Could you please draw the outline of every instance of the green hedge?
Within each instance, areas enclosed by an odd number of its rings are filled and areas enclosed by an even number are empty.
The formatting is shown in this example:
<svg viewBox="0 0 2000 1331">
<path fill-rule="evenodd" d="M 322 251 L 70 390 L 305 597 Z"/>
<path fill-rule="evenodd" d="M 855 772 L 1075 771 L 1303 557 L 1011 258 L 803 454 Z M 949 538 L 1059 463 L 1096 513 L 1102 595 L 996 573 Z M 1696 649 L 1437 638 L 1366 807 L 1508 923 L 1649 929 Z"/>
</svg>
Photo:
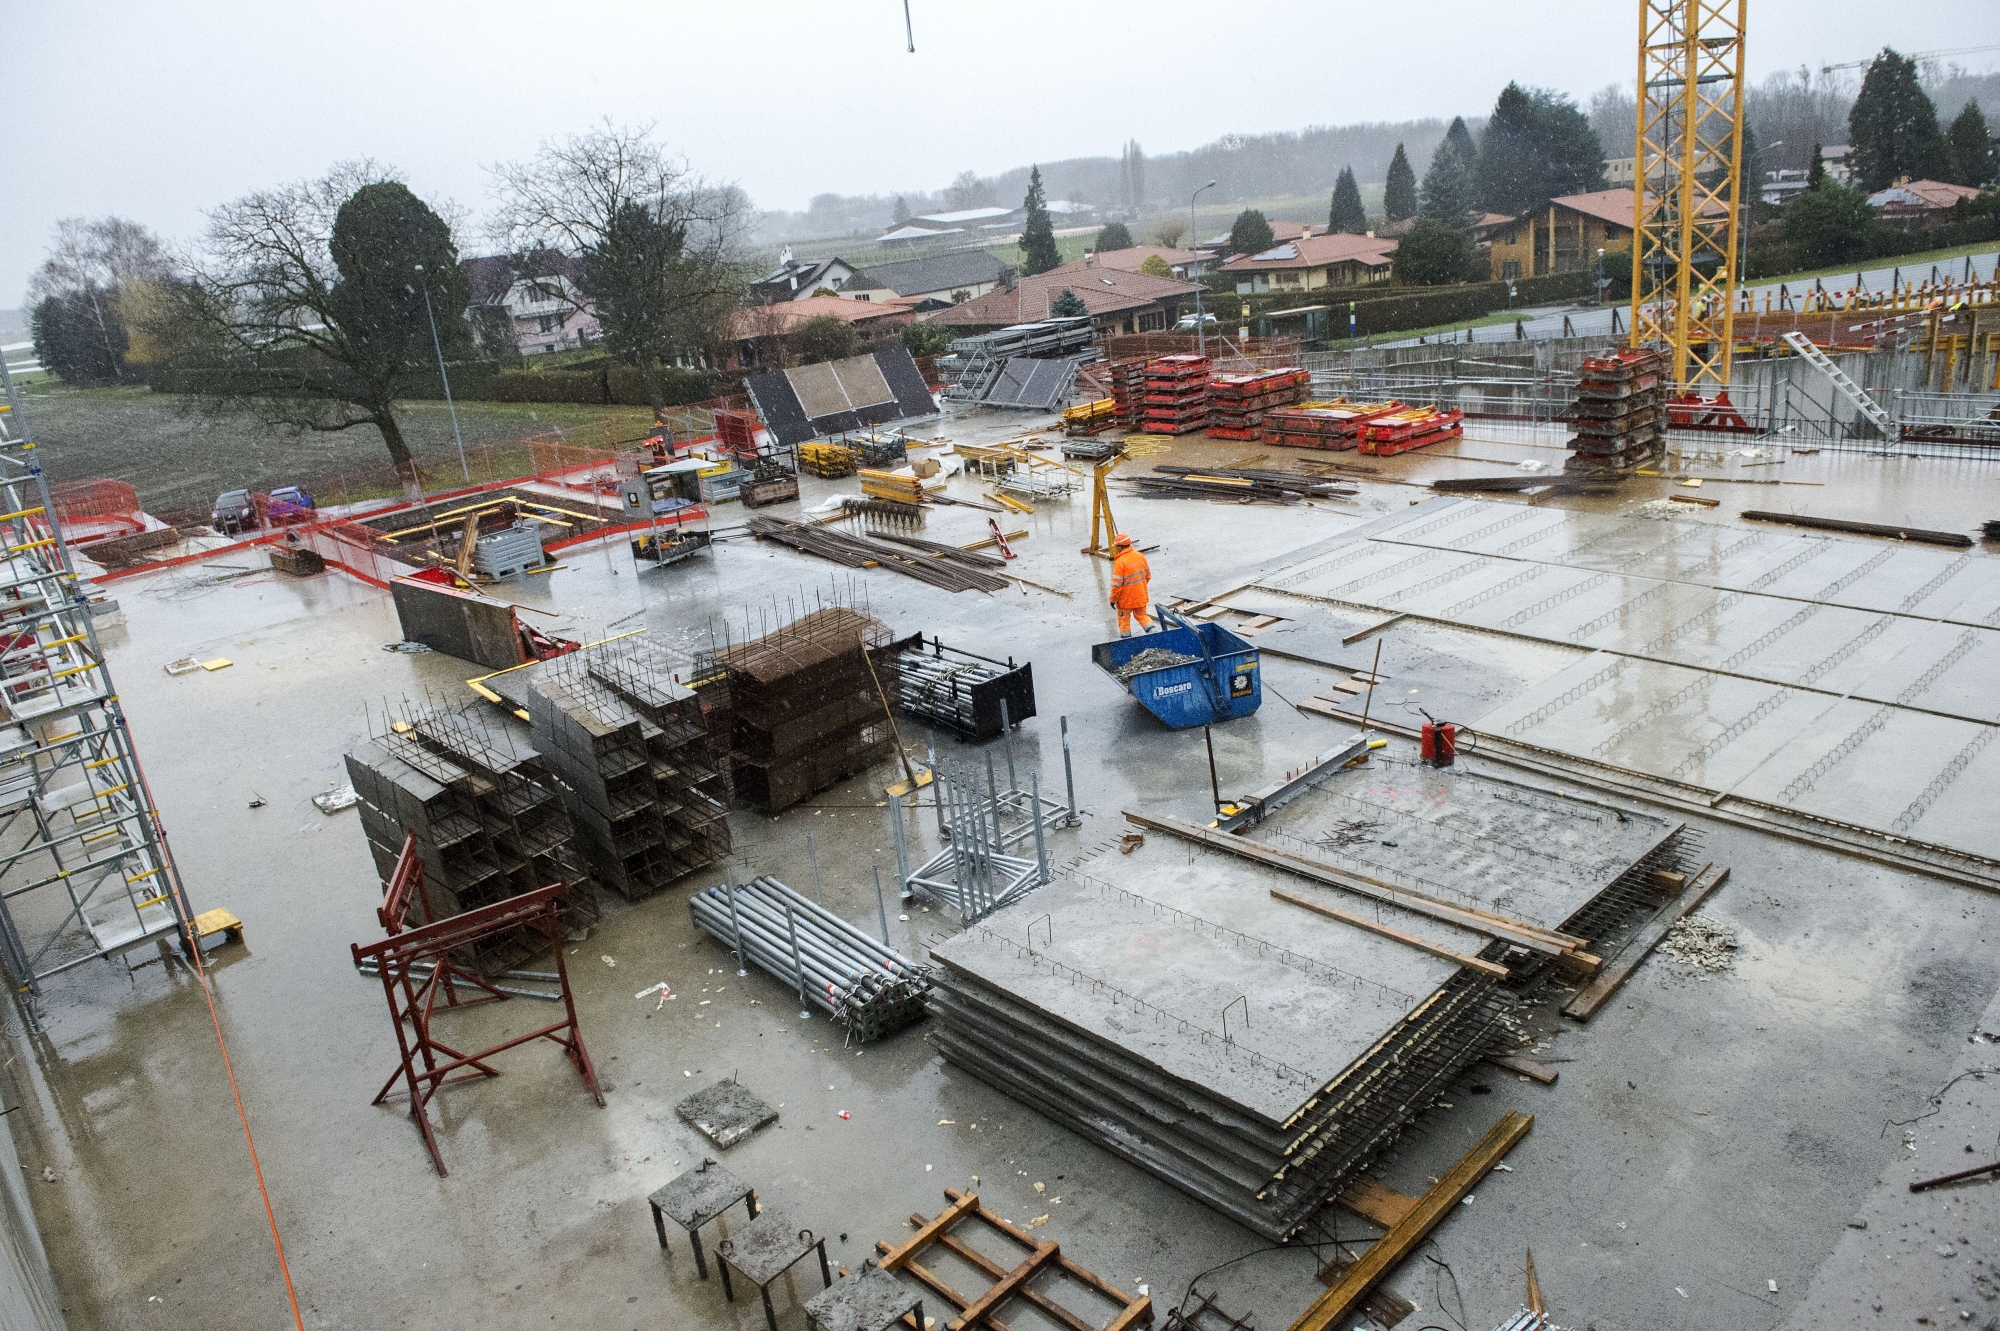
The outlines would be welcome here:
<svg viewBox="0 0 2000 1331">
<path fill-rule="evenodd" d="M 618 366 L 580 371 L 504 371 L 490 378 L 490 400 L 517 403 L 564 403 L 641 406 L 648 405 L 643 376 L 636 367 Z M 669 367 L 655 372 L 665 405 L 682 405 L 699 402 L 736 391 L 737 381 L 733 376 L 713 375 L 703 371 Z"/>
</svg>

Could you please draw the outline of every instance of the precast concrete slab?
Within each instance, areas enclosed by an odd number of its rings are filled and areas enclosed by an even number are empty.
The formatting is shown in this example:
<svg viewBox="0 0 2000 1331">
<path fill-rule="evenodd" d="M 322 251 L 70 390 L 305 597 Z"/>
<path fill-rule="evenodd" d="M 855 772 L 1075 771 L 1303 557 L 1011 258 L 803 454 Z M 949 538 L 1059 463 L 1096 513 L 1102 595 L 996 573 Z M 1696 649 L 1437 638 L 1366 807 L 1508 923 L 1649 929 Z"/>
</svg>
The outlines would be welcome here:
<svg viewBox="0 0 2000 1331">
<path fill-rule="evenodd" d="M 1292 854 L 1465 905 L 1558 930 L 1677 828 L 1673 821 L 1580 798 L 1555 795 L 1456 769 L 1377 757 L 1337 774 L 1244 835 Z"/>
<path fill-rule="evenodd" d="M 1070 1029 L 1108 1043 L 1174 1078 L 1200 1087 L 1279 1127 L 1457 971 L 1453 963 L 1270 897 L 1270 889 L 1311 893 L 1294 875 L 1154 842 L 1114 864 L 1058 880 L 930 951 L 935 960 L 985 983 Z M 1477 952 L 1485 937 L 1403 911 L 1385 911 L 1385 923 L 1432 937 L 1445 946 Z"/>
</svg>

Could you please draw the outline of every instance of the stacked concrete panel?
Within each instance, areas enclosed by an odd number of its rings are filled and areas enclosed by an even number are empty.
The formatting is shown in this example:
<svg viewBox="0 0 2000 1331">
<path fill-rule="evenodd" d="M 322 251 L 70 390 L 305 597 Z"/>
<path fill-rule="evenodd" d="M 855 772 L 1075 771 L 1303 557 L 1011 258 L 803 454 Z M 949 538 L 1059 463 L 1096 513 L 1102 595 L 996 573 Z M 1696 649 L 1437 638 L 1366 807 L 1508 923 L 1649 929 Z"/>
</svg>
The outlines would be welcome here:
<svg viewBox="0 0 2000 1331">
<path fill-rule="evenodd" d="M 636 900 L 729 853 L 725 778 L 714 764 L 698 697 L 676 682 L 665 659 L 630 645 L 610 645 L 569 654 L 540 666 L 529 686 L 528 708 L 536 741 L 557 774 L 587 862 L 600 883 Z"/>
<path fill-rule="evenodd" d="M 736 792 L 766 812 L 775 812 L 861 771 L 891 752 L 892 736 L 883 699 L 897 697 L 898 687 L 890 634 L 876 619 L 849 607 L 836 605 L 808 614 L 755 640 L 711 649 L 703 654 L 695 671 L 712 723 L 719 727 L 727 716 L 731 773 Z"/>
<path fill-rule="evenodd" d="M 551 787 L 539 753 L 517 747 L 477 714 L 440 711 L 420 714 L 346 755 L 346 769 L 358 796 L 361 825 L 383 882 L 389 880 L 407 834 L 414 833 L 425 880 L 425 898 L 413 904 L 410 924 L 423 924 L 559 882 L 570 886 L 570 915 L 577 924 L 595 921 L 599 902 L 575 851 L 571 821 Z M 486 974 L 515 965 L 537 950 L 525 936 L 505 935 L 487 941 L 464 963 Z"/>
<path fill-rule="evenodd" d="M 1245 885 L 1232 864 L 1222 885 L 1208 856 L 1194 865 L 1175 847 L 1123 858 L 1113 871 L 1145 891 L 1095 879 L 1063 878 L 931 950 L 936 974 L 933 1043 L 953 1063 L 1272 1240 L 1289 1238 L 1347 1180 L 1373 1160 L 1491 1040 L 1504 1005 L 1495 979 L 1272 900 L 1261 884 Z M 1249 865 L 1249 877 L 1283 877 Z"/>
</svg>

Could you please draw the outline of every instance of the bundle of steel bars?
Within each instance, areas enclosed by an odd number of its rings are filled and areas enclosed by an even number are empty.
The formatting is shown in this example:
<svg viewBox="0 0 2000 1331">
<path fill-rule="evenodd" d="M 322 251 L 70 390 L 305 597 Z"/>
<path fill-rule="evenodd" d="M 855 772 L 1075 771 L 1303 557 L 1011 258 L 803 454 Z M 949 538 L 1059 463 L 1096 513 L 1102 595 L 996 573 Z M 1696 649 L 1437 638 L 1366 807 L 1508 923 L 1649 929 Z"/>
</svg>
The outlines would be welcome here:
<svg viewBox="0 0 2000 1331">
<path fill-rule="evenodd" d="M 998 591 L 1010 585 L 1005 578 L 983 571 L 981 558 L 952 547 L 941 547 L 950 554 L 920 555 L 874 540 L 760 514 L 751 516 L 746 525 L 753 534 L 853 568 L 885 567 L 953 592 L 969 590 Z"/>
<path fill-rule="evenodd" d="M 735 953 L 741 966 L 755 965 L 794 991 L 803 1004 L 815 1005 L 845 1027 L 852 1041 L 875 1041 L 926 1016 L 924 1001 L 930 986 L 930 972 L 769 875 L 741 885 L 719 885 L 689 897 L 693 923 Z M 887 927 L 884 909 L 882 923 L 885 939 Z"/>
<path fill-rule="evenodd" d="M 1163 463 L 1152 468 L 1154 475 L 1122 478 L 1139 485 L 1142 491 L 1163 494 L 1197 494 L 1288 502 L 1302 498 L 1350 497 L 1359 492 L 1353 483 L 1333 478 L 1254 468 L 1205 468 Z"/>
</svg>

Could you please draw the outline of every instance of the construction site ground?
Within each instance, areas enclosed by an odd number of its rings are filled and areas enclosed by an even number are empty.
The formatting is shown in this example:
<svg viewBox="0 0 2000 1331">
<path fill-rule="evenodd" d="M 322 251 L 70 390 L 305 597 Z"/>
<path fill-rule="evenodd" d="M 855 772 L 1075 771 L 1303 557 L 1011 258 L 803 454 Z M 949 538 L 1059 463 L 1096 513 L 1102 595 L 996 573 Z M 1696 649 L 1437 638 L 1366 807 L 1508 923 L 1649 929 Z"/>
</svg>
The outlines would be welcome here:
<svg viewBox="0 0 2000 1331">
<path fill-rule="evenodd" d="M 657 1244 L 646 1195 L 716 1150 L 672 1113 L 677 1100 L 729 1075 L 779 1108 L 780 1120 L 721 1156 L 731 1171 L 826 1236 L 835 1265 L 851 1267 L 960 1187 L 1108 1280 L 1171 1307 L 1204 1270 L 1225 1308 L 1278 1331 L 1321 1292 L 1311 1253 L 1266 1242 L 940 1061 L 920 1025 L 861 1049 L 761 973 L 746 977 L 689 919 L 684 895 L 719 872 L 607 912 L 565 955 L 608 1106 L 600 1110 L 551 1046 L 515 1051 L 498 1079 L 447 1089 L 434 1104 L 449 1177 L 437 1177 L 403 1108 L 369 1104 L 396 1061 L 381 985 L 354 974 L 348 944 L 378 939 L 379 884 L 353 812 L 324 816 L 309 800 L 342 779 L 340 755 L 383 723 L 384 703 L 468 700 L 469 662 L 382 650 L 401 637 L 389 596 L 341 575 L 220 577 L 195 564 L 110 583 L 127 619 L 104 636 L 152 789 L 197 911 L 224 906 L 245 921 L 247 945 L 213 953 L 214 996 L 307 1327 L 760 1327 L 762 1307 L 697 1278 L 682 1234 Z M 1997 1064 L 2000 907 L 1987 891 L 1697 815 L 1705 858 L 1732 871 L 1700 914 L 1737 935 L 1724 970 L 1652 956 L 1587 1026 L 1532 1008 L 1538 1053 L 1562 1073 L 1552 1087 L 1479 1063 L 1376 1171 L 1388 1187 L 1420 1194 L 1510 1109 L 1535 1115 L 1533 1131 L 1388 1282 L 1423 1310 L 1405 1325 L 1495 1326 L 1522 1305 L 1527 1249 L 1558 1324 L 1602 1330 L 1990 1323 L 2000 1181 L 1908 1196 L 1905 1183 L 1991 1158 L 1997 1077 L 1957 1081 L 1937 1115 L 1926 1099 L 1966 1070 Z M 183 964 L 146 952 L 69 972 L 5 1015 L 12 1051 L 0 1076 L 24 1181 L 74 1328 L 267 1328 L 287 1322 L 285 1295 L 201 988 Z M 1200 731 L 1167 731 L 1089 662 L 1088 645 L 1115 635 L 1107 562 L 1078 554 L 1090 528 L 1088 481 L 1028 516 L 936 507 L 921 534 L 956 543 L 1027 528 L 1010 571 L 1051 588 L 953 595 L 884 570 L 855 573 L 739 535 L 669 570 L 636 570 L 622 539 L 570 549 L 556 574 L 496 587 L 540 628 L 587 641 L 635 629 L 684 654 L 856 588 L 891 629 L 1034 664 L 1039 714 L 1016 733 L 1015 760 L 1061 791 L 1060 715 L 1069 717 L 1082 828 L 1052 836 L 1057 865 L 1116 855 L 1126 807 L 1205 822 L 1210 777 Z M 1384 460 L 1188 437 L 1127 465 L 1334 462 L 1363 467 L 1358 498 L 1282 508 L 1112 495 L 1122 527 L 1152 550 L 1155 595 L 1200 597 L 1291 564 L 1303 550 L 1432 499 L 1425 482 L 1563 461 L 1556 429 L 1474 421 L 1463 441 Z M 1991 516 L 1992 464 L 1847 454 L 1728 456 L 1741 440 L 1687 440 L 1683 473 L 1789 482 L 1702 486 L 1721 505 L 1691 518 L 1748 533 L 1746 507 L 1969 531 Z M 889 762 L 772 818 L 736 811 L 731 878 L 767 873 L 812 892 L 805 835 L 813 833 L 828 906 L 867 929 L 876 921 L 873 869 L 896 865 L 881 791 L 899 772 Z M 1375 642 L 1332 635 L 1327 665 L 1267 654 L 1262 710 L 1213 731 L 1223 794 L 1257 789 L 1356 734 L 1354 723 L 1295 708 L 1371 662 Z M 1375 708 L 1400 728 L 1437 696 L 1468 720 L 1523 695 L 1568 660 L 1543 643 L 1484 634 L 1476 651 L 1438 651 L 1418 629 L 1385 644 Z M 1641 509 L 1679 488 L 1674 477 L 1636 479 L 1614 496 L 1493 498 L 1652 523 Z M 1047 420 L 976 411 L 945 417 L 934 433 L 989 444 Z M 476 1044 L 546 1016 L 525 1000 L 450 1016 Z M 808 1260 L 772 1287 L 781 1329 L 794 1331 L 820 1281 Z M 950 925 L 890 900 L 891 941 L 913 958 Z M 1611 729 L 1642 721 L 1652 699 L 1628 693 L 1594 701 Z M 1466 767 L 1549 788 L 1588 789 L 1472 756 Z M 161 666 L 184 657 L 231 659 L 229 668 L 170 678 Z M 855 485 L 801 477 L 804 506 Z M 935 737 L 941 756 L 1002 751 Z M 986 488 L 961 476 L 948 493 L 975 500 Z M 1336 1210 L 1341 1238 L 1375 1232 Z M 916 857 L 936 843 L 920 810 Z"/>
</svg>

